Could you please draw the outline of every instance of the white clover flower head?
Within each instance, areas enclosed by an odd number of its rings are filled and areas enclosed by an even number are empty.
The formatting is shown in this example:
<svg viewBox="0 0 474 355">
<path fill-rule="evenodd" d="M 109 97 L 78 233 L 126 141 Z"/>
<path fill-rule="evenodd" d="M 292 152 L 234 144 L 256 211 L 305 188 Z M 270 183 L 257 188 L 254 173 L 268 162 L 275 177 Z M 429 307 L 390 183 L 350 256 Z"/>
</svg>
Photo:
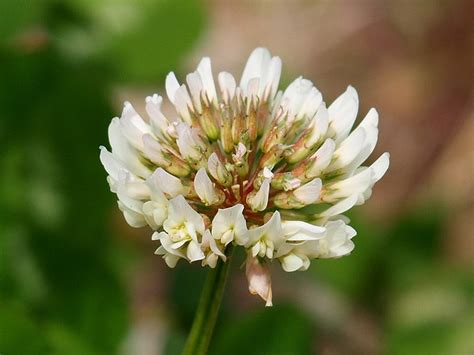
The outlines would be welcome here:
<svg viewBox="0 0 474 355">
<path fill-rule="evenodd" d="M 166 77 L 166 93 L 176 112 L 173 116 L 166 116 L 161 109 L 163 98 L 156 94 L 145 99 L 148 117 L 142 118 L 127 101 L 120 118 L 113 119 L 109 127 L 110 152 L 102 146 L 100 150 L 100 159 L 107 173 L 111 191 L 117 195 L 119 207 L 128 223 L 133 227 L 148 226 L 155 231 L 152 238 L 160 243 L 155 253 L 162 255 L 168 266 L 174 267 L 181 258 L 191 262 L 200 260 L 203 266 L 215 267 L 219 259 L 226 261 L 226 250 L 232 245 L 245 248 L 247 253 L 246 272 L 251 293 L 260 295 L 270 306 L 272 294 L 269 267 L 269 261 L 278 260 L 285 271 L 307 270 L 312 259 L 341 257 L 350 253 L 354 247 L 352 239 L 356 234 L 343 213 L 367 200 L 375 183 L 382 178 L 389 166 L 389 153 L 383 153 L 371 166 L 361 166 L 374 150 L 378 135 L 378 112 L 372 108 L 358 126 L 353 130 L 358 111 L 358 94 L 351 85 L 327 108 L 318 89 L 308 79 L 298 78 L 283 91 L 278 91 L 282 63 L 279 57 L 272 57 L 267 49 L 257 48 L 251 54 L 244 69 L 239 85 L 229 72 L 218 73 L 216 86 L 209 58 L 203 58 L 194 72 L 186 75 L 186 84 L 180 84 L 173 72 Z M 311 214 L 301 212 L 303 207 L 319 205 L 320 212 Z"/>
</svg>

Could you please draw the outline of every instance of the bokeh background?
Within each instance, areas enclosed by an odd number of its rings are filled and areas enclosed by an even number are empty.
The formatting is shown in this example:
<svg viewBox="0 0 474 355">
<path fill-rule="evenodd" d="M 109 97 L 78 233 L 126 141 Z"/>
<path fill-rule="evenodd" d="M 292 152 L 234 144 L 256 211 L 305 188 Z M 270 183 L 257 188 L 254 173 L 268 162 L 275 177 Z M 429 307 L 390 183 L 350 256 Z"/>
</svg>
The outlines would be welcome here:
<svg viewBox="0 0 474 355">
<path fill-rule="evenodd" d="M 134 229 L 126 225 L 109 190 L 98 158 L 100 145 L 107 143 L 107 125 L 126 99 L 142 109 L 145 95 L 163 91 L 165 73 L 174 69 L 181 78 L 205 55 L 211 55 L 215 72 L 226 69 L 238 76 L 251 49 L 264 45 L 284 60 L 283 85 L 301 74 L 314 81 L 329 103 L 351 83 L 360 91 L 362 115 L 373 105 L 380 112 L 380 140 L 375 154 L 389 150 L 393 161 L 386 177 L 376 186 L 372 199 L 350 215 L 358 233 L 354 254 L 338 260 L 315 261 L 306 273 L 285 274 L 276 264 L 273 268 L 274 308 L 264 309 L 262 301 L 248 294 L 241 254 L 236 259 L 210 354 L 456 354 L 474 354 L 474 113 L 473 106 L 474 2 L 470 0 L 437 1 L 419 0 L 274 1 L 122 0 L 0 0 L 0 351 L 1 355 L 59 354 L 178 354 L 188 333 L 205 272 L 200 266 L 182 263 L 171 271 L 157 255 L 148 229 Z"/>
</svg>

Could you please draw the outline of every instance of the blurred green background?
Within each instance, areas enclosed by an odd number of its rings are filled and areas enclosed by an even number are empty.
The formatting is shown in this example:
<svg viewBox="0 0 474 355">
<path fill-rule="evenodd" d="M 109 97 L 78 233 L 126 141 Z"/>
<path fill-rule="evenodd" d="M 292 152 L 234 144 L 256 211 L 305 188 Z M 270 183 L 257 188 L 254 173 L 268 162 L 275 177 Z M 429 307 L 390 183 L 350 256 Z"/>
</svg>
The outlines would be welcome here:
<svg viewBox="0 0 474 355">
<path fill-rule="evenodd" d="M 119 114 L 125 98 L 142 110 L 145 96 L 162 90 L 166 72 L 174 70 L 182 77 L 204 54 L 213 57 L 214 71 L 226 69 L 238 76 L 249 53 L 255 46 L 266 46 L 284 61 L 283 84 L 302 74 L 314 81 L 330 103 L 350 83 L 359 90 L 362 114 L 374 105 L 382 116 L 378 152 L 391 151 L 392 165 L 386 178 L 375 188 L 373 199 L 350 215 L 358 234 L 354 254 L 339 260 L 314 261 L 308 272 L 287 274 L 273 266 L 274 308 L 265 310 L 262 302 L 248 293 L 240 254 L 235 261 L 221 316 L 211 348 L 211 354 L 474 354 L 474 200 L 473 39 L 472 1 L 320 1 L 298 0 L 293 1 L 103 0 L 0 0 L 0 355 L 55 354 L 178 354 L 189 329 L 205 272 L 200 266 L 181 263 L 171 271 L 154 252 L 149 230 L 126 226 L 105 180 L 106 175 L 98 160 L 99 145 L 107 143 L 107 126 L 113 116 Z"/>
</svg>

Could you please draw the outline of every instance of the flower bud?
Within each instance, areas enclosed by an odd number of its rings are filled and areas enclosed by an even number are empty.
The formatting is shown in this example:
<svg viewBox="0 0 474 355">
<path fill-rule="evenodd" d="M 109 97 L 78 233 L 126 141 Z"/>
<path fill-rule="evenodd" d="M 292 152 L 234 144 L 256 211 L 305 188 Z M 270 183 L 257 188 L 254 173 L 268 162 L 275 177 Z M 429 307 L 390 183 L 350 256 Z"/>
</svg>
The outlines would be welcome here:
<svg viewBox="0 0 474 355">
<path fill-rule="evenodd" d="M 180 154 L 184 158 L 194 166 L 199 166 L 203 164 L 202 158 L 207 149 L 207 147 L 199 135 L 196 129 L 192 128 L 184 123 L 180 123 L 177 127 L 178 136 L 177 140 L 177 144 Z"/>
<path fill-rule="evenodd" d="M 310 177 L 314 177 L 318 176 L 327 168 L 331 161 L 335 150 L 335 142 L 331 139 L 327 139 L 322 145 L 309 159 L 305 173 L 306 176 Z"/>
<path fill-rule="evenodd" d="M 259 163 L 259 167 L 262 168 L 266 167 L 272 170 L 274 166 L 281 161 L 285 152 L 287 148 L 287 146 L 281 144 L 277 144 L 272 147 L 269 151 L 262 156 Z"/>
<path fill-rule="evenodd" d="M 235 150 L 236 150 L 236 154 L 232 154 L 232 158 L 234 163 L 235 170 L 236 170 L 239 176 L 244 177 L 248 174 L 249 169 L 248 160 L 248 154 L 249 152 L 244 144 L 240 143 L 239 143 Z"/>
<path fill-rule="evenodd" d="M 212 106 L 206 106 L 202 100 L 202 113 L 198 117 L 200 125 L 202 129 L 208 138 L 210 142 L 217 140 L 219 136 L 219 131 L 213 112 Z"/>
<path fill-rule="evenodd" d="M 259 191 L 252 191 L 247 197 L 246 201 L 253 211 L 263 211 L 267 207 L 270 187 L 270 179 L 265 179 L 261 185 Z"/>
<path fill-rule="evenodd" d="M 297 188 L 302 185 L 302 180 L 301 180 L 294 176 L 295 175 L 291 172 L 287 172 L 283 173 L 277 173 L 272 180 L 271 185 L 274 189 L 287 191 L 296 189 Z"/>
<path fill-rule="evenodd" d="M 266 302 L 266 306 L 272 306 L 272 298 L 271 279 L 269 269 L 266 261 L 260 259 L 252 256 L 249 252 L 247 259 L 246 266 L 246 274 L 249 285 L 249 291 L 251 294 L 258 295 Z"/>
<path fill-rule="evenodd" d="M 264 132 L 263 132 L 270 115 L 269 109 L 267 101 L 262 101 L 259 106 L 258 104 L 257 117 L 257 134 L 260 138 L 262 136 Z"/>
<path fill-rule="evenodd" d="M 212 177 L 216 180 L 222 185 L 229 187 L 233 184 L 233 177 L 223 164 L 218 157 L 216 153 L 212 153 L 208 159 L 208 170 Z"/>
<path fill-rule="evenodd" d="M 265 168 L 257 173 L 257 176 L 254 181 L 253 186 L 255 190 L 258 190 L 262 184 L 266 179 L 272 180 L 274 176 L 274 175 L 271 171 L 271 170 L 265 167 Z"/>
<path fill-rule="evenodd" d="M 272 127 L 270 131 L 266 137 L 262 146 L 262 152 L 267 153 L 270 149 L 276 145 L 281 144 L 285 135 L 286 131 L 286 126 L 285 128 L 284 122 L 280 122 L 280 123 Z"/>
<path fill-rule="evenodd" d="M 224 193 L 220 190 L 216 188 L 208 176 L 206 172 L 205 168 L 200 168 L 197 173 L 194 180 L 194 187 L 196 192 L 201 200 L 206 206 L 213 205 L 221 204 L 225 198 Z"/>
<path fill-rule="evenodd" d="M 328 128 L 328 121 L 329 119 L 327 110 L 324 103 L 321 103 L 315 116 L 310 122 L 308 128 L 303 133 L 296 143 L 292 146 L 291 153 L 290 150 L 286 156 L 286 160 L 290 163 L 294 164 L 305 158 L 321 141 Z"/>
<path fill-rule="evenodd" d="M 281 192 L 274 196 L 273 201 L 276 207 L 283 209 L 297 209 L 301 208 L 305 206 L 305 204 L 300 201 L 294 196 L 292 192 Z"/>
<path fill-rule="evenodd" d="M 297 142 L 289 149 L 285 153 L 285 158 L 288 163 L 293 164 L 298 162 L 305 158 L 310 152 L 312 148 L 308 141 L 308 136 L 310 135 L 310 131 L 306 130 Z"/>
<path fill-rule="evenodd" d="M 253 105 L 251 105 L 250 109 L 247 115 L 246 122 L 246 126 L 250 141 L 253 142 L 257 139 L 258 131 L 257 111 Z"/>
<path fill-rule="evenodd" d="M 222 119 L 220 137 L 221 143 L 223 148 L 226 153 L 230 153 L 234 150 L 234 145 L 232 137 L 232 122 L 230 118 L 228 117 L 223 117 Z"/>
<path fill-rule="evenodd" d="M 154 163 L 160 166 L 167 166 L 171 163 L 170 154 L 166 152 L 164 146 L 156 140 L 149 134 L 145 134 L 142 138 L 143 142 L 143 150 L 148 159 Z"/>
<path fill-rule="evenodd" d="M 240 113 L 235 116 L 235 117 L 232 123 L 232 134 L 233 142 L 236 146 L 239 142 L 242 142 L 242 134 L 245 128 L 245 122 L 242 114 Z"/>
<path fill-rule="evenodd" d="M 274 204 L 278 207 L 285 209 L 298 209 L 303 207 L 314 203 L 320 200 L 322 184 L 321 180 L 317 178 L 296 189 L 292 191 L 278 193 L 274 198 Z"/>
<path fill-rule="evenodd" d="M 191 167 L 185 162 L 181 159 L 173 155 L 171 155 L 171 161 L 169 165 L 164 167 L 168 172 L 179 177 L 184 177 L 188 176 L 191 172 Z"/>
</svg>

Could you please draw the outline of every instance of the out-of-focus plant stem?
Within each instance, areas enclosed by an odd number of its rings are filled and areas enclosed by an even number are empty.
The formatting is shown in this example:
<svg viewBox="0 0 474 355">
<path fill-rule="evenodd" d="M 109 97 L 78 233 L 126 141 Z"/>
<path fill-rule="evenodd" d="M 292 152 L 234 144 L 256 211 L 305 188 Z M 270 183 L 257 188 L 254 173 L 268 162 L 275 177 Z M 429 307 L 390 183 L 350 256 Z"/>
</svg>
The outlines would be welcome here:
<svg viewBox="0 0 474 355">
<path fill-rule="evenodd" d="M 183 355 L 206 355 L 212 337 L 214 328 L 217 320 L 226 282 L 230 267 L 233 250 L 232 243 L 226 248 L 226 254 L 227 258 L 226 263 L 219 259 L 215 268 L 209 270 L 201 295 L 191 330 L 187 340 L 183 351 Z"/>
</svg>

